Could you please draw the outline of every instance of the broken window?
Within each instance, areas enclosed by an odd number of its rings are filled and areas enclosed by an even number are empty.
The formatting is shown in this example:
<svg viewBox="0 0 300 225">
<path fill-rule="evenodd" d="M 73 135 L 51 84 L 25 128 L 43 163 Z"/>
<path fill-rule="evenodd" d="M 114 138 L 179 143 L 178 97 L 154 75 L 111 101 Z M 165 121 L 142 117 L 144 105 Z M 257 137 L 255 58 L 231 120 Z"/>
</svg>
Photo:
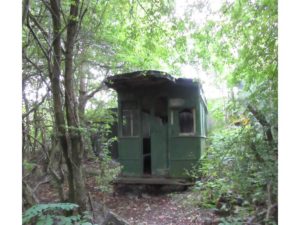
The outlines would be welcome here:
<svg viewBox="0 0 300 225">
<path fill-rule="evenodd" d="M 168 101 L 166 97 L 160 97 L 156 99 L 154 107 L 154 111 L 156 122 L 157 120 L 159 124 L 167 124 L 168 122 L 168 111 L 167 104 L 168 106 Z"/>
<path fill-rule="evenodd" d="M 187 133 L 190 134 L 195 132 L 194 113 L 194 110 L 192 109 L 184 109 L 179 112 L 179 121 L 180 133 L 185 134 Z"/>
<path fill-rule="evenodd" d="M 142 114 L 142 131 L 143 137 L 150 137 L 150 113 L 148 113 L 143 111 Z"/>
<path fill-rule="evenodd" d="M 132 102 L 123 102 L 122 105 L 122 135 L 125 136 L 138 136 L 138 112 L 136 108 L 136 104 Z"/>
</svg>

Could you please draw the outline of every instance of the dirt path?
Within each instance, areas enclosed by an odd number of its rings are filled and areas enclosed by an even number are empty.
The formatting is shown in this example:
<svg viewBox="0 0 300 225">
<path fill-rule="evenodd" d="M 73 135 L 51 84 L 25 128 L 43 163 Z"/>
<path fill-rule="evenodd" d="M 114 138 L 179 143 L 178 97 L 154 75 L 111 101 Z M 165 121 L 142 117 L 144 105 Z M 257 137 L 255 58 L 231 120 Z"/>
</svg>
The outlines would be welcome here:
<svg viewBox="0 0 300 225">
<path fill-rule="evenodd" d="M 215 225 L 219 224 L 218 219 L 212 211 L 205 210 L 193 207 L 188 207 L 182 204 L 181 200 L 185 193 L 159 194 L 140 193 L 136 194 L 131 192 L 127 193 L 118 193 L 111 194 L 100 192 L 93 178 L 89 178 L 87 181 L 87 188 L 95 204 L 103 204 L 112 211 L 120 216 L 133 225 L 189 225 L 193 224 L 206 225 Z M 49 183 L 42 186 L 38 192 L 39 199 L 43 202 L 57 202 L 58 198 L 57 192 L 53 186 Z M 94 214 L 96 217 L 99 212 L 95 211 Z M 177 198 L 179 195 L 182 197 Z"/>
<path fill-rule="evenodd" d="M 184 206 L 180 201 L 175 201 L 174 196 L 177 193 L 169 194 L 159 194 L 161 195 L 147 193 L 137 194 L 131 192 L 127 193 L 109 194 L 105 194 L 98 191 L 96 189 L 92 190 L 89 188 L 93 197 L 93 201 L 101 201 L 111 210 L 122 217 L 131 224 L 136 225 L 184 225 L 197 224 L 201 225 L 214 224 L 218 224 L 218 219 L 211 211 Z"/>
<path fill-rule="evenodd" d="M 140 198 L 129 196 L 117 196 L 106 199 L 108 200 L 105 203 L 109 208 L 121 216 L 125 219 L 131 224 L 158 225 L 174 225 L 203 224 L 207 224 L 208 220 L 212 221 L 214 216 L 210 212 L 197 209 L 188 209 L 173 201 L 171 197 L 167 196 L 147 196 Z"/>
</svg>

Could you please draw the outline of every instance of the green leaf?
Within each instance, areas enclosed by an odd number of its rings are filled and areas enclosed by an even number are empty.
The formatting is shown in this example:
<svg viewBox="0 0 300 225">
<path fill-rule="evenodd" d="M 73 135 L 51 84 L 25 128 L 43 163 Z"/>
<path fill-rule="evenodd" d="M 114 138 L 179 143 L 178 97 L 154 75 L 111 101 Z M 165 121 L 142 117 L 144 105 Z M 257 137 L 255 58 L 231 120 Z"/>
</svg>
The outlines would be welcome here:
<svg viewBox="0 0 300 225">
<path fill-rule="evenodd" d="M 39 217 L 39 218 L 36 225 L 50 225 L 54 224 L 54 221 L 51 215 L 47 215 L 43 216 Z"/>
</svg>

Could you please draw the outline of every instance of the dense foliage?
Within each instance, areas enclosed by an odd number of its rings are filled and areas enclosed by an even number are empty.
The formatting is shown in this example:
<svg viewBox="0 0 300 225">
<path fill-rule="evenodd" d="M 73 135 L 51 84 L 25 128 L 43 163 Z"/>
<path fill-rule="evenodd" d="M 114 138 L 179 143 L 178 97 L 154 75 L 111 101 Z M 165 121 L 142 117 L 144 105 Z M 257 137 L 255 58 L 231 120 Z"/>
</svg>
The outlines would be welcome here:
<svg viewBox="0 0 300 225">
<path fill-rule="evenodd" d="M 278 141 L 277 136 L 278 125 L 277 116 L 277 98 L 278 94 L 277 87 L 278 82 L 277 77 L 277 1 L 267 0 L 260 1 L 237 1 L 223 5 L 220 21 L 210 21 L 204 28 L 194 35 L 197 44 L 199 56 L 204 55 L 203 59 L 207 68 L 213 69 L 218 75 L 216 83 L 225 79 L 229 88 L 228 97 L 222 100 L 212 102 L 209 106 L 214 125 L 209 138 L 210 145 L 202 159 L 201 168 L 202 181 L 197 186 L 201 196 L 198 202 L 201 206 L 216 207 L 222 212 L 230 214 L 235 212 L 238 224 L 244 224 L 245 222 L 270 223 L 277 221 L 277 172 L 278 160 L 277 145 Z M 238 209 L 234 203 L 238 199 L 243 202 L 243 210 Z M 221 104 L 225 105 L 225 111 L 220 108 Z"/>
</svg>

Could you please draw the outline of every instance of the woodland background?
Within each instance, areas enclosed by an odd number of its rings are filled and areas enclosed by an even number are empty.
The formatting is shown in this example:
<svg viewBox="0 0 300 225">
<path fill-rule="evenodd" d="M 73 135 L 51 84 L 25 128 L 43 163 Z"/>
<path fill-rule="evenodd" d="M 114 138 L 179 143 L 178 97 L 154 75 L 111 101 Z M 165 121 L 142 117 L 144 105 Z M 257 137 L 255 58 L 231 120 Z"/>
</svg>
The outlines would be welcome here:
<svg viewBox="0 0 300 225">
<path fill-rule="evenodd" d="M 94 29 L 92 29 L 93 22 L 86 20 L 87 27 L 93 35 L 89 36 L 95 38 L 89 42 L 86 37 L 88 30 L 84 32 L 84 23 L 81 24 L 83 30 L 78 35 L 79 41 L 82 34 L 82 41 L 73 46 L 77 47 L 75 65 L 76 68 L 76 63 L 85 63 L 84 59 L 87 53 L 92 62 L 86 62 L 91 66 L 98 66 L 107 70 L 120 71 L 118 67 L 131 68 L 151 68 L 160 66 L 159 59 L 163 59 L 174 68 L 170 67 L 170 72 L 176 74 L 176 62 L 193 61 L 190 56 L 194 57 L 198 60 L 201 60 L 201 65 L 207 69 L 211 69 L 220 75 L 216 81 L 216 83 L 227 80 L 230 88 L 240 84 L 241 77 L 241 73 L 243 82 L 242 87 L 241 96 L 237 99 L 232 95 L 226 103 L 226 110 L 220 110 L 220 104 L 224 104 L 224 102 L 212 102 L 210 108 L 212 113 L 218 121 L 215 126 L 215 130 L 211 137 L 211 154 L 207 156 L 209 160 L 204 160 L 205 170 L 200 172 L 205 178 L 207 182 L 200 188 L 203 193 L 211 191 L 213 186 L 214 193 L 204 196 L 204 204 L 208 203 L 209 208 L 210 201 L 215 202 L 221 193 L 225 192 L 232 189 L 247 198 L 248 194 L 257 196 L 258 201 L 262 200 L 264 206 L 268 207 L 277 202 L 277 189 L 270 188 L 270 186 L 277 186 L 276 172 L 277 164 L 273 164 L 274 160 L 268 157 L 277 157 L 277 153 L 273 152 L 277 145 L 276 123 L 277 117 L 277 95 L 277 31 L 276 33 L 277 25 L 277 3 L 273 1 L 255 1 L 258 5 L 258 11 L 253 11 L 252 5 L 242 1 L 237 4 L 222 11 L 230 19 L 226 21 L 208 23 L 203 27 L 192 34 L 192 36 L 197 46 L 191 54 L 186 54 L 186 41 L 184 33 L 185 26 L 194 26 L 190 21 L 173 21 L 175 29 L 170 28 L 166 30 L 162 31 L 160 26 L 156 26 L 157 21 L 154 22 L 146 13 L 140 18 L 142 22 L 132 25 L 132 20 L 126 16 L 125 25 L 123 24 L 119 27 L 108 19 L 107 29 L 103 29 L 110 32 L 106 34 L 102 32 L 98 36 Z M 24 89 L 24 83 L 28 82 L 36 88 L 47 84 L 47 54 L 43 51 L 43 43 L 47 48 L 48 42 L 41 43 L 33 41 L 39 39 L 46 40 L 47 34 L 51 29 L 48 25 L 48 20 L 41 20 L 40 23 L 45 23 L 41 28 L 46 27 L 50 29 L 44 34 L 36 23 L 34 28 L 39 36 L 34 37 L 35 32 L 31 26 L 34 22 L 35 16 L 38 15 L 40 7 L 31 8 L 33 15 L 27 15 L 28 23 L 29 27 L 23 24 L 22 36 L 23 48 L 31 54 L 28 61 L 25 57 L 22 62 L 29 68 L 23 71 L 23 91 Z M 44 110 L 51 111 L 51 98 L 46 94 L 41 96 L 39 92 L 34 92 L 36 99 L 26 102 L 26 93 L 23 92 L 23 104 L 25 104 L 22 109 L 23 119 L 23 133 L 27 115 L 34 113 L 38 117 L 42 115 Z M 37 130 L 47 127 L 47 120 L 41 120 L 33 119 L 32 122 L 28 121 L 26 126 L 27 134 L 22 137 L 33 134 L 33 141 L 23 140 L 33 149 L 37 151 L 44 151 L 43 147 L 39 142 L 43 137 L 39 136 L 43 133 Z M 216 172 L 215 168 L 211 168 L 209 161 L 213 159 L 222 164 L 225 161 L 220 159 L 222 152 L 217 150 L 228 144 L 229 154 L 229 162 L 231 157 L 238 157 L 239 164 L 235 164 L 225 163 L 228 168 L 220 173 Z M 91 52 L 85 51 L 80 52 L 80 44 L 86 44 L 95 43 L 98 37 L 107 43 L 98 47 L 105 49 L 101 53 L 109 53 L 108 55 L 104 54 L 97 55 L 93 54 L 93 48 L 89 48 Z M 166 36 L 174 38 L 175 48 L 166 52 L 160 43 L 163 39 L 161 32 L 168 32 Z M 253 193 L 253 180 L 246 180 L 244 185 L 240 185 L 240 176 L 244 177 L 245 170 L 240 169 L 245 166 L 248 168 L 251 176 L 255 176 L 254 180 L 258 183 Z M 118 10 L 114 7 L 108 15 L 120 16 L 124 16 L 119 12 L 123 10 L 128 13 L 131 9 L 124 0 L 124 6 L 119 8 Z M 89 87 L 91 92 L 85 93 L 71 86 L 70 90 L 91 97 L 94 91 L 100 88 L 91 83 Z M 158 4 L 156 9 L 163 15 L 169 16 L 172 8 L 165 8 Z M 132 35 L 151 30 L 151 40 L 146 36 L 139 37 L 138 41 L 134 39 Z M 74 80 L 79 79 L 77 88 L 80 88 L 80 77 L 80 70 L 76 73 L 72 74 Z M 259 30 L 265 27 L 273 26 L 275 23 L 275 27 L 268 32 L 259 33 Z M 239 57 L 236 57 L 230 52 L 234 45 L 239 51 Z M 233 178 L 229 186 L 224 186 L 224 177 L 229 177 Z M 137 48 L 139 53 L 145 53 L 145 57 L 137 58 L 127 56 L 136 55 Z M 94 114 L 100 112 L 92 108 L 91 112 L 87 115 L 93 118 Z M 249 211 L 254 212 L 260 206 L 251 203 L 252 209 Z M 266 4 L 271 10 L 264 11 L 264 7 L 259 7 L 260 2 L 262 5 Z M 233 122 L 238 120 L 243 126 L 231 126 Z M 234 149 L 240 149 L 242 145 L 244 149 L 242 156 Z M 6 132 L 11 133 L 16 133 L 16 129 L 7 128 Z M 50 60 L 52 68 L 55 72 L 55 64 L 58 62 Z M 121 42 L 129 35 L 132 42 Z M 45 138 L 51 143 L 51 131 Z M 242 4 L 243 12 L 249 12 L 249 15 L 241 14 L 240 8 Z M 297 118 L 296 109 L 288 114 L 290 114 Z M 103 7 L 90 7 L 94 10 L 103 10 Z M 249 168 L 248 154 L 253 158 Z M 127 21 L 135 30 L 127 29 Z M 12 104 L 6 100 L 3 105 L 7 107 Z M 254 36 L 250 40 L 244 37 L 249 37 L 249 33 L 243 33 L 248 32 Z M 111 46 L 117 47 L 110 51 L 107 42 Z M 95 61 L 105 63 L 100 65 L 94 65 Z M 96 100 L 94 104 L 98 106 L 102 103 Z M 66 4 L 66 8 L 72 8 L 72 4 Z M 210 40 L 210 48 L 207 48 L 207 40 Z M 276 182 L 271 184 L 265 182 L 268 176 L 268 181 Z M 243 28 L 248 26 L 250 20 L 250 27 L 245 31 Z M 34 57 L 39 60 L 32 63 L 28 62 L 35 59 Z M 297 186 L 289 186 L 287 190 L 295 188 Z M 251 17 L 257 22 L 251 24 Z M 23 151 L 29 150 L 24 144 Z M 46 70 L 44 77 L 41 68 Z M 54 124 L 54 119 L 49 118 L 51 123 Z M 37 121 L 45 124 L 33 124 Z M 291 162 L 289 166 L 293 166 L 297 164 Z M 254 170 L 260 167 L 261 165 L 263 170 Z M 288 86 L 294 87 L 293 83 L 289 83 Z M 82 18 L 92 18 L 92 15 L 84 17 Z M 137 45 L 144 42 L 148 45 Z M 123 43 L 119 46 L 115 46 L 116 43 Z M 7 96 L 8 91 L 1 96 Z M 258 156 L 253 150 L 258 150 Z M 296 145 L 289 148 L 294 150 Z M 80 204 L 80 200 L 73 200 Z M 235 42 L 238 36 L 239 43 Z M 32 75 L 31 74 L 33 70 L 37 70 Z M 286 154 L 290 157 L 287 153 L 291 150 L 286 150 Z M 4 183 L 9 183 L 9 178 Z M 226 70 L 224 64 L 229 67 Z M 72 104 L 66 107 L 72 108 Z M 266 194 L 267 192 L 271 197 L 269 198 Z M 152 50 L 147 49 L 150 45 Z M 293 125 L 294 121 L 288 123 Z M 85 13 L 91 12 L 88 9 Z M 140 59 L 147 59 L 141 62 Z M 68 49 L 68 45 L 65 45 L 66 49 Z M 262 114 L 265 119 L 261 119 Z M 224 136 L 229 137 L 224 140 Z M 246 192 L 251 189 L 251 193 Z M 270 198 L 275 198 L 275 200 L 270 200 Z M 24 24 L 27 20 L 23 19 Z M 136 7 L 139 7 L 136 1 Z M 226 36 L 226 42 L 223 41 Z M 248 50 L 251 45 L 251 51 Z M 33 65 L 37 63 L 42 65 Z M 49 150 L 53 144 L 50 144 Z M 291 129 L 286 126 L 287 130 Z M 253 7 L 257 7 L 255 3 Z M 53 32 L 57 32 L 54 28 Z M 23 53 L 23 57 L 27 55 Z M 290 108 L 294 108 L 294 104 Z M 296 136 L 293 140 L 297 140 Z M 81 174 L 76 172 L 73 174 Z M 68 199 L 72 199 L 71 195 Z M 116 56 L 114 51 L 117 51 Z M 111 60 L 113 57 L 115 61 Z M 45 60 L 39 61 L 44 58 Z"/>
</svg>

